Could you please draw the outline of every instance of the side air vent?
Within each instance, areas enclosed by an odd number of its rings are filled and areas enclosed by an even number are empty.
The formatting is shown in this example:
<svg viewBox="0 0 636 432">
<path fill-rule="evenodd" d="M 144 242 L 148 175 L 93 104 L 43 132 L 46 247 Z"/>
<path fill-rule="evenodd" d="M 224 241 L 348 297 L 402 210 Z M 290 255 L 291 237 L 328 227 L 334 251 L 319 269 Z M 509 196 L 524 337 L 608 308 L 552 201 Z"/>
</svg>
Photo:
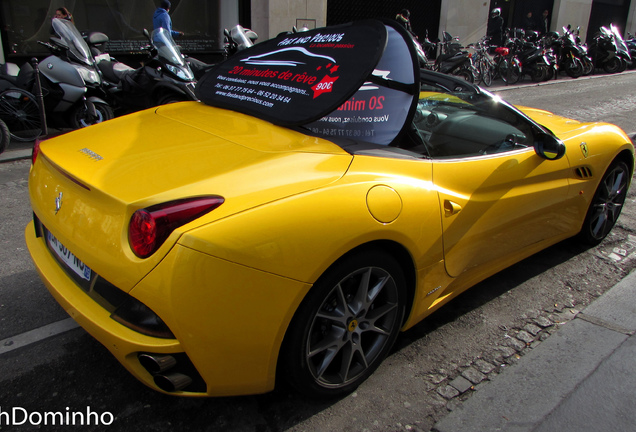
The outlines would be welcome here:
<svg viewBox="0 0 636 432">
<path fill-rule="evenodd" d="M 575 172 L 576 176 L 582 179 L 588 179 L 593 177 L 593 173 L 590 167 L 586 166 L 581 166 L 583 167 L 576 168 Z"/>
</svg>

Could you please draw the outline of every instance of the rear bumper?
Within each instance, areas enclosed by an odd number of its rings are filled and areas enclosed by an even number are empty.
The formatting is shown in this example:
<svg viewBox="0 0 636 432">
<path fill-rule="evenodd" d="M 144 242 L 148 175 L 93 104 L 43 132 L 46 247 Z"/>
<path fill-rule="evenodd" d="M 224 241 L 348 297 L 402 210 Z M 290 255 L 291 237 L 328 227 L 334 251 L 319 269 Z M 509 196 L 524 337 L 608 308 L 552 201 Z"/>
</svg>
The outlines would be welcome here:
<svg viewBox="0 0 636 432">
<path fill-rule="evenodd" d="M 110 313 L 92 299 L 68 276 L 48 250 L 44 239 L 36 237 L 34 225 L 32 221 L 27 226 L 25 232 L 26 243 L 36 268 L 44 284 L 55 299 L 76 322 L 101 343 L 136 377 L 145 384 L 156 390 L 161 391 L 154 383 L 153 376 L 142 367 L 137 358 L 139 352 L 164 353 L 170 354 L 184 352 L 180 344 L 176 339 L 164 339 L 149 337 L 134 331 L 116 322 L 110 317 Z"/>
<path fill-rule="evenodd" d="M 130 294 L 153 310 L 169 327 L 177 339 L 164 339 L 143 335 L 113 320 L 110 312 L 95 301 L 70 278 L 49 251 L 43 238 L 36 236 L 33 221 L 26 227 L 25 236 L 28 249 L 43 282 L 59 304 L 89 333 L 109 350 L 134 376 L 152 389 L 165 393 L 155 383 L 155 378 L 139 361 L 139 354 L 174 354 L 177 359 L 186 358 L 204 385 L 194 386 L 195 392 L 188 389 L 168 393 L 183 396 L 225 396 L 263 393 L 274 389 L 278 354 L 287 328 L 297 307 L 311 286 L 303 283 L 242 266 L 176 245 L 156 268 L 131 290 Z"/>
</svg>

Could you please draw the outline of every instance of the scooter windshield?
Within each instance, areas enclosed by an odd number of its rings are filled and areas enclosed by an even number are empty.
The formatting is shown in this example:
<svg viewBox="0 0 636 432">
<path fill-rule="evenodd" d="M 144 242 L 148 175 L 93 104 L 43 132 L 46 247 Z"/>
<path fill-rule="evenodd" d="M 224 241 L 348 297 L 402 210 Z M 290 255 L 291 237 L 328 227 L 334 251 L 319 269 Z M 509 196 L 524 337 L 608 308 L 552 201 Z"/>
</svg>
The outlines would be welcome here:
<svg viewBox="0 0 636 432">
<path fill-rule="evenodd" d="M 61 40 L 66 43 L 69 49 L 69 53 L 79 62 L 92 67 L 94 62 L 92 55 L 88 46 L 83 38 L 72 22 L 66 19 L 54 18 L 52 21 L 52 27 L 54 31 Z"/>
<path fill-rule="evenodd" d="M 164 28 L 156 28 L 151 35 L 152 42 L 158 52 L 158 55 L 170 63 L 179 66 L 184 66 L 185 62 L 179 50 L 169 32 Z"/>
<path fill-rule="evenodd" d="M 610 24 L 610 27 L 611 31 L 615 38 L 616 44 L 618 49 L 626 53 L 629 53 L 629 51 L 619 30 L 618 27 L 613 24 Z"/>
<path fill-rule="evenodd" d="M 164 28 L 156 28 L 151 35 L 151 41 L 153 45 L 157 50 L 158 56 L 169 70 L 179 78 L 185 81 L 189 81 L 194 79 L 194 76 L 190 68 L 185 62 L 184 58 L 169 32 Z"/>
</svg>

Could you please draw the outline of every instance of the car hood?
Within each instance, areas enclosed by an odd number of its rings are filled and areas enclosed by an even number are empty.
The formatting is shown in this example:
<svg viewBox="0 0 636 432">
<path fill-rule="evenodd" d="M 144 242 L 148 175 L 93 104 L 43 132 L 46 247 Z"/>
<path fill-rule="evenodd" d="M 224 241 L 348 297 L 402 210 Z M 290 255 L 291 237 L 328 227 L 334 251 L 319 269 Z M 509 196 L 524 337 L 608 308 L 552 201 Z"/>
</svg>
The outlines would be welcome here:
<svg viewBox="0 0 636 432">
<path fill-rule="evenodd" d="M 130 217 L 136 210 L 176 199 L 206 195 L 219 195 L 225 198 L 225 203 L 209 214 L 181 228 L 181 232 L 276 200 L 322 187 L 339 179 L 348 169 L 352 156 L 333 143 L 274 125 L 252 117 L 195 102 L 184 102 L 141 112 L 93 126 L 41 143 L 41 153 L 31 172 L 30 181 L 31 200 L 35 213 L 59 240 L 95 271 L 122 289 L 130 289 L 164 256 L 180 235 L 177 231 L 157 253 L 142 263 L 132 254 L 127 239 L 127 230 Z M 56 199 L 61 198 L 61 209 L 56 210 Z"/>
<path fill-rule="evenodd" d="M 587 125 L 587 123 L 583 123 L 579 121 L 557 115 L 545 110 L 518 106 L 518 108 L 525 114 L 531 118 L 536 122 L 546 127 L 559 137 L 566 133 Z"/>
</svg>

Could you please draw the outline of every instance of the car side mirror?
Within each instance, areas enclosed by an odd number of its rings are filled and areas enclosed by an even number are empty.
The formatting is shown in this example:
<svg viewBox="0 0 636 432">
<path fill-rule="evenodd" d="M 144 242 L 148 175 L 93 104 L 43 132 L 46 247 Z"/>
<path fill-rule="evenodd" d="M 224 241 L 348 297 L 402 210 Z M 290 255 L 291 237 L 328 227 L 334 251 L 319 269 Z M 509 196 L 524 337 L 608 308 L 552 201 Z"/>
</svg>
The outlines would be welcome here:
<svg viewBox="0 0 636 432">
<path fill-rule="evenodd" d="M 561 158 L 565 155 L 566 149 L 565 145 L 561 140 L 550 134 L 545 132 L 540 132 L 535 138 L 535 142 L 534 147 L 537 154 L 541 157 L 548 160 L 556 160 Z"/>
</svg>

